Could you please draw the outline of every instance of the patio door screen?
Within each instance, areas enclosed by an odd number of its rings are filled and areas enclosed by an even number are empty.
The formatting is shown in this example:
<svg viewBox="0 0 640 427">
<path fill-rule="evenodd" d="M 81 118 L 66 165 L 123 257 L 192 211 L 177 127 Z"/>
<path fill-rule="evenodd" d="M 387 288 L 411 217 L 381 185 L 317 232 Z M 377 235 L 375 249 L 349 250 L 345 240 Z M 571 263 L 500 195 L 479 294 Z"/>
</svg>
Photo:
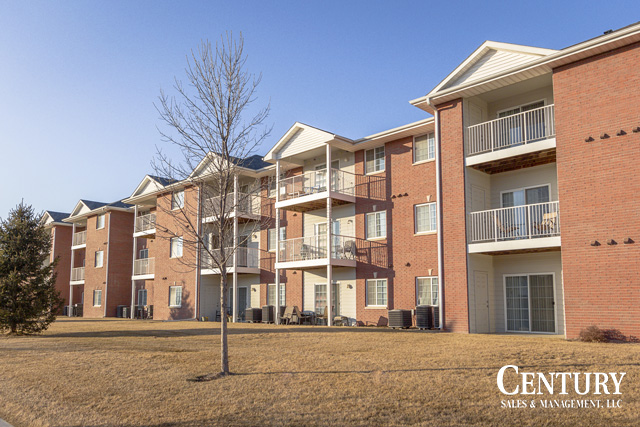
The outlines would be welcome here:
<svg viewBox="0 0 640 427">
<path fill-rule="evenodd" d="M 506 330 L 512 332 L 538 332 L 555 333 L 554 287 L 552 274 L 542 274 L 538 275 L 527 275 L 505 276 Z"/>
<path fill-rule="evenodd" d="M 320 315 L 324 314 L 324 311 L 327 304 L 327 288 L 326 283 L 320 283 L 316 284 L 315 283 L 314 308 L 315 313 Z M 332 283 L 332 315 L 334 316 L 339 314 L 339 288 L 337 283 Z"/>
</svg>

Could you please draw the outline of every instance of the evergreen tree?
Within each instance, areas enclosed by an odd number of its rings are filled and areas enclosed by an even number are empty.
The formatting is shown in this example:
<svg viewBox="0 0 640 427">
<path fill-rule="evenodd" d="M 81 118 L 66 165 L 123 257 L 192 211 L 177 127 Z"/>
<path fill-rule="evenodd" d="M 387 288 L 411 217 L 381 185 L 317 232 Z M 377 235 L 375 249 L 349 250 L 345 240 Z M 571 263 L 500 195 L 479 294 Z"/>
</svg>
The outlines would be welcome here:
<svg viewBox="0 0 640 427">
<path fill-rule="evenodd" d="M 0 331 L 8 330 L 12 334 L 31 334 L 43 331 L 53 322 L 63 303 L 59 293 L 55 288 L 55 278 L 54 268 L 58 260 L 46 266 L 45 261 L 49 258 L 51 246 L 51 235 L 40 223 L 41 215 L 36 215 L 33 208 L 21 202 L 15 209 L 11 210 L 7 220 L 0 219 Z"/>
</svg>

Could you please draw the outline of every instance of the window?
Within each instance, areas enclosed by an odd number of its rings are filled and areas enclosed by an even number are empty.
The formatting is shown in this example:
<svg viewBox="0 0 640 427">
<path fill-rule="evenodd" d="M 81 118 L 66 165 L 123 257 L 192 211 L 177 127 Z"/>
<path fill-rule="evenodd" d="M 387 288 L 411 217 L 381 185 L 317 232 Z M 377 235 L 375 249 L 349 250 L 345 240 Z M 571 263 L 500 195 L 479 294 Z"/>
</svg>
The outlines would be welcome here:
<svg viewBox="0 0 640 427">
<path fill-rule="evenodd" d="M 97 268 L 103 267 L 103 251 L 96 251 L 95 254 L 95 259 L 94 266 Z"/>
<path fill-rule="evenodd" d="M 365 151 L 365 173 L 368 174 L 383 171 L 385 170 L 385 150 L 384 146 L 373 149 Z"/>
<path fill-rule="evenodd" d="M 103 229 L 105 226 L 105 214 L 101 214 L 97 216 L 96 225 L 96 229 Z"/>
<path fill-rule="evenodd" d="M 93 293 L 93 305 L 94 307 L 98 307 L 101 306 L 102 296 L 102 290 L 94 290 Z"/>
<path fill-rule="evenodd" d="M 547 185 L 507 191 L 501 193 L 501 202 L 503 208 L 508 207 L 520 206 L 541 203 L 548 203 L 550 200 L 550 186 Z"/>
<path fill-rule="evenodd" d="M 416 277 L 417 295 L 417 305 L 425 305 L 438 306 L 438 277 Z"/>
<path fill-rule="evenodd" d="M 386 211 L 376 212 L 366 214 L 367 239 L 386 238 Z"/>
<path fill-rule="evenodd" d="M 315 284 L 314 307 L 315 312 L 320 315 L 324 315 L 324 311 L 327 304 L 327 288 L 326 284 Z"/>
<path fill-rule="evenodd" d="M 416 205 L 414 214 L 415 218 L 415 233 L 424 233 L 433 232 L 437 231 L 436 214 L 436 203 L 428 203 L 426 204 Z"/>
<path fill-rule="evenodd" d="M 139 252 L 139 259 L 146 259 L 148 258 L 149 250 L 148 248 L 144 248 L 146 249 L 141 249 Z"/>
<path fill-rule="evenodd" d="M 276 247 L 276 241 L 275 228 L 272 228 L 268 230 L 268 251 L 275 251 Z M 286 227 L 281 227 L 280 230 L 280 241 L 286 240 Z"/>
<path fill-rule="evenodd" d="M 182 287 L 180 286 L 171 286 L 170 289 L 169 302 L 169 306 L 172 307 L 181 307 L 182 293 Z"/>
<path fill-rule="evenodd" d="M 371 279 L 366 281 L 366 305 L 371 306 L 386 307 L 387 303 L 387 279 Z"/>
<path fill-rule="evenodd" d="M 138 290 L 138 305 L 142 306 L 146 306 L 147 304 L 147 290 L 145 289 L 142 289 Z"/>
<path fill-rule="evenodd" d="M 172 193 L 171 209 L 174 210 L 184 208 L 184 190 L 180 190 Z"/>
<path fill-rule="evenodd" d="M 267 304 L 275 306 L 276 304 L 276 284 L 269 284 L 267 290 Z M 279 306 L 286 306 L 286 292 L 284 283 L 280 283 L 280 291 Z"/>
<path fill-rule="evenodd" d="M 413 153 L 414 155 L 414 163 L 417 163 L 435 159 L 435 142 L 434 133 L 428 133 L 430 134 L 414 137 Z"/>
<path fill-rule="evenodd" d="M 182 257 L 183 253 L 183 237 L 174 237 L 170 239 L 170 257 L 173 258 L 177 258 Z"/>
<path fill-rule="evenodd" d="M 555 319 L 554 274 L 523 274 L 521 275 L 504 275 L 506 318 L 506 330 L 512 332 L 532 332 L 555 333 Z"/>
</svg>

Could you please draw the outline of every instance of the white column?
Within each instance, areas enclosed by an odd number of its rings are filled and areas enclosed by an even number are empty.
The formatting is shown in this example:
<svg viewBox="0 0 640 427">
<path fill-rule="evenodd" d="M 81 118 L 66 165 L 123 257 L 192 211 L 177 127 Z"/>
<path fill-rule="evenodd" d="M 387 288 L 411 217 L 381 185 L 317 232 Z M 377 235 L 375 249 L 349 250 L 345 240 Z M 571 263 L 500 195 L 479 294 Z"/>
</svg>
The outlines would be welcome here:
<svg viewBox="0 0 640 427">
<path fill-rule="evenodd" d="M 233 244 L 234 249 L 233 256 L 233 272 L 232 277 L 233 299 L 232 318 L 234 323 L 238 321 L 238 301 L 237 284 L 238 278 L 237 265 L 238 255 L 237 257 L 238 245 L 238 176 L 234 174 L 234 185 L 233 208 L 234 215 Z"/>
<path fill-rule="evenodd" d="M 135 236 L 136 230 L 136 226 L 138 215 L 137 203 L 134 207 L 134 224 L 133 231 L 134 235 L 133 240 L 132 270 L 131 297 L 131 307 L 130 318 L 134 320 L 135 296 L 135 281 L 133 277 L 135 274 L 135 263 L 137 256 L 137 239 Z"/>
<path fill-rule="evenodd" d="M 275 266 L 279 262 L 280 242 L 280 235 L 279 231 L 280 227 L 280 209 L 276 208 L 275 213 Z M 275 283 L 276 301 L 274 317 L 275 324 L 279 324 L 279 305 L 280 283 L 280 272 L 278 268 L 275 268 Z M 280 160 L 276 160 L 276 206 L 279 201 L 280 195 Z M 268 285 L 267 287 L 267 296 L 268 294 Z"/>
<path fill-rule="evenodd" d="M 327 204 L 326 214 L 327 218 L 327 308 L 327 325 L 332 327 L 333 319 L 332 294 L 332 264 L 331 266 L 332 250 L 332 201 L 330 196 L 328 196 L 326 200 Z M 331 155 L 331 147 L 329 143 L 326 147 L 327 181 L 328 189 L 332 188 L 332 183 L 331 164 L 332 160 Z M 330 190 L 326 193 L 330 195 Z"/>
<path fill-rule="evenodd" d="M 68 316 L 72 318 L 72 314 L 73 292 L 73 286 L 69 285 L 70 287 L 70 295 L 69 299 Z M 71 280 L 73 276 L 74 260 L 74 255 L 75 251 L 71 248 L 71 259 L 70 280 Z M 75 237 L 76 229 L 76 225 L 77 224 L 73 223 L 72 230 L 72 248 L 73 246 L 74 239 Z"/>
</svg>

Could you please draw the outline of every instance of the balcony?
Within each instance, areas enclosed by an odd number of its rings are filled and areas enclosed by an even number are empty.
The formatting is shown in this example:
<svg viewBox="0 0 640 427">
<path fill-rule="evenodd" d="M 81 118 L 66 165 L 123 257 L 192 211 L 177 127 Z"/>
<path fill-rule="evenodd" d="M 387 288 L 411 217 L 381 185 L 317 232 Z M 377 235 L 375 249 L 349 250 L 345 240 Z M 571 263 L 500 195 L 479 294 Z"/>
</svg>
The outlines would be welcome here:
<svg viewBox="0 0 640 427">
<path fill-rule="evenodd" d="M 72 240 L 72 250 L 80 249 L 82 248 L 86 248 L 86 242 L 87 234 L 86 230 L 84 231 L 74 233 Z"/>
<path fill-rule="evenodd" d="M 154 213 L 142 215 L 137 217 L 135 221 L 135 225 L 133 237 L 138 237 L 151 236 L 155 235 L 156 231 L 156 214 Z"/>
<path fill-rule="evenodd" d="M 226 195 L 226 199 L 224 202 L 224 209 L 232 219 L 237 213 L 237 217 L 242 220 L 259 220 L 261 216 L 261 200 L 259 195 L 238 192 L 238 199 L 236 213 L 234 213 L 234 193 Z M 214 222 L 219 217 L 222 210 L 221 205 L 221 200 L 223 196 L 215 196 L 203 200 L 203 222 Z"/>
<path fill-rule="evenodd" d="M 331 169 L 330 180 L 327 174 L 327 169 L 309 171 L 299 175 L 279 180 L 279 200 L 276 204 L 276 208 L 283 208 L 289 210 L 301 212 L 318 209 L 326 207 L 326 199 L 331 196 L 333 205 L 338 205 L 355 202 L 356 175 L 339 169 Z"/>
<path fill-rule="evenodd" d="M 260 274 L 260 267 L 259 263 L 260 259 L 258 248 L 240 247 L 236 249 L 237 257 L 237 264 L 233 266 L 233 255 L 229 255 L 227 266 L 228 273 L 233 273 L 236 268 L 238 273 Z M 205 251 L 202 252 L 201 262 L 202 270 L 202 274 L 220 274 L 217 263 L 221 258 L 221 252 L 220 249 L 213 251 L 213 257 Z M 225 255 L 231 254 L 234 248 L 225 248 Z"/>
<path fill-rule="evenodd" d="M 76 268 L 72 268 L 71 273 L 71 277 L 70 282 L 71 285 L 80 284 L 84 284 L 85 272 L 85 267 L 80 267 Z"/>
<path fill-rule="evenodd" d="M 143 259 L 138 259 L 134 260 L 134 268 L 132 280 L 137 280 L 154 279 L 155 258 L 145 258 Z"/>
<path fill-rule="evenodd" d="M 555 123 L 554 104 L 467 127 L 467 151 L 466 165 L 471 166 L 489 173 L 493 173 L 495 168 L 499 167 L 498 171 L 504 171 L 507 158 L 514 163 L 528 162 L 532 166 L 555 160 Z"/>
<path fill-rule="evenodd" d="M 315 235 L 285 240 L 279 242 L 279 258 L 275 268 L 282 269 L 291 268 L 296 269 L 311 268 L 325 266 L 329 264 L 336 266 L 355 267 L 358 250 L 355 237 L 336 235 L 332 236 L 331 253 L 330 259 L 327 257 L 328 251 L 328 239 L 326 235 Z"/>
<path fill-rule="evenodd" d="M 560 248 L 560 223 L 559 202 L 541 203 L 476 212 L 470 213 L 470 222 L 469 253 L 487 253 L 519 251 L 528 251 L 544 249 L 552 250 Z"/>
</svg>

